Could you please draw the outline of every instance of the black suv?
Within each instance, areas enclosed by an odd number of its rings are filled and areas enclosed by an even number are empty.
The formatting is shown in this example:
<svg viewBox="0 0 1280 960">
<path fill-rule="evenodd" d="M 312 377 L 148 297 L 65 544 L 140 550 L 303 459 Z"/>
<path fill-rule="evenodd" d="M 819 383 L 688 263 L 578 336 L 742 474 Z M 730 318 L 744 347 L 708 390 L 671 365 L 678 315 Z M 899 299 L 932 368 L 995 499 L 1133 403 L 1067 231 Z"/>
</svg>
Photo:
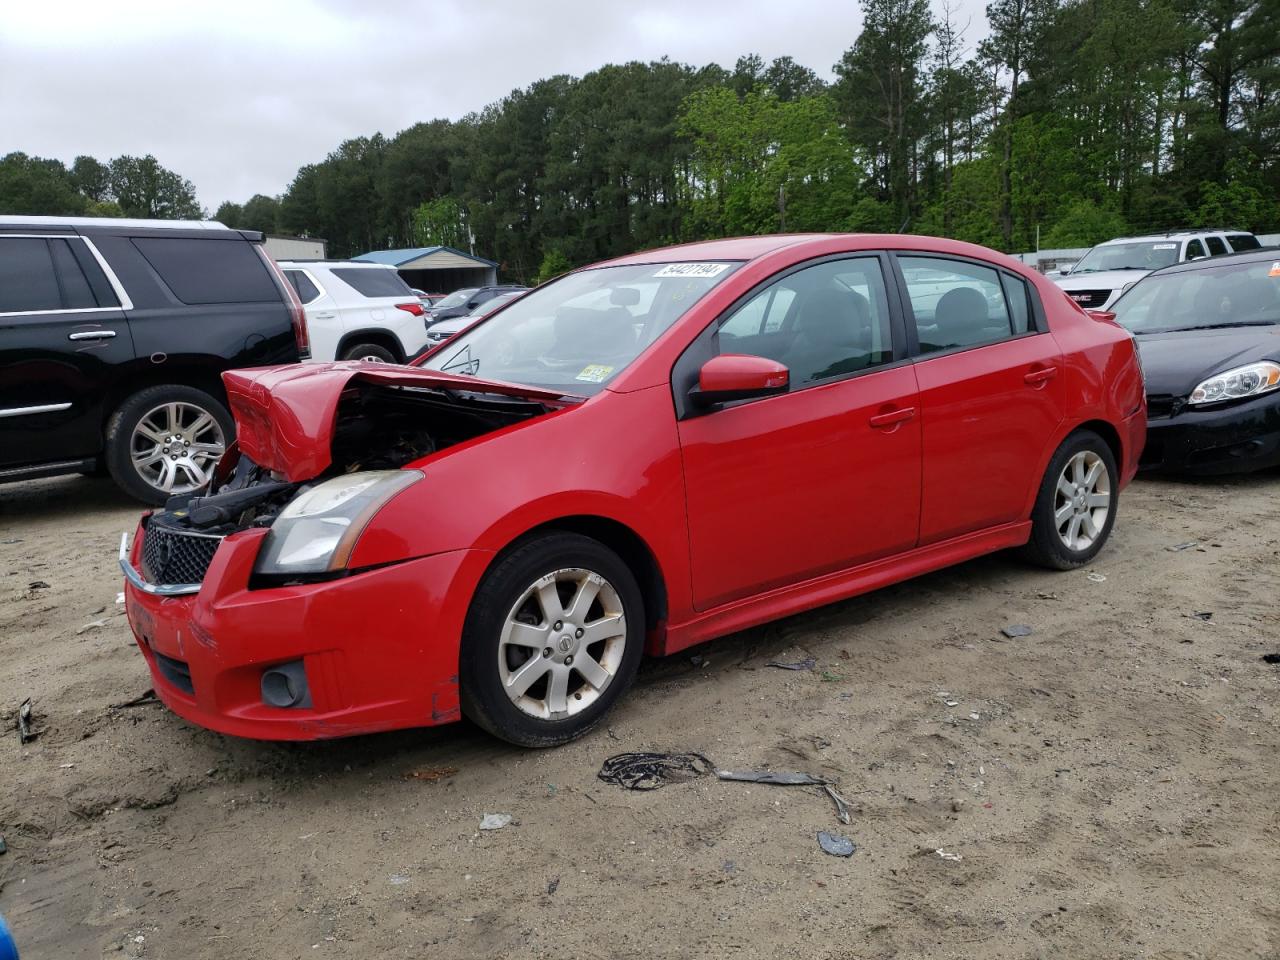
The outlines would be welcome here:
<svg viewBox="0 0 1280 960">
<path fill-rule="evenodd" d="M 234 433 L 219 375 L 226 369 L 295 362 L 306 355 L 306 334 L 301 304 L 261 245 L 261 233 L 232 230 L 212 222 L 0 216 L 0 482 L 74 473 L 108 472 L 129 494 L 152 504 L 203 487 Z"/>
<path fill-rule="evenodd" d="M 465 288 L 454 291 L 428 309 L 425 321 L 428 327 L 437 322 L 469 314 L 481 304 L 504 293 L 525 291 L 527 287 L 519 285 L 494 285 L 477 288 Z"/>
</svg>

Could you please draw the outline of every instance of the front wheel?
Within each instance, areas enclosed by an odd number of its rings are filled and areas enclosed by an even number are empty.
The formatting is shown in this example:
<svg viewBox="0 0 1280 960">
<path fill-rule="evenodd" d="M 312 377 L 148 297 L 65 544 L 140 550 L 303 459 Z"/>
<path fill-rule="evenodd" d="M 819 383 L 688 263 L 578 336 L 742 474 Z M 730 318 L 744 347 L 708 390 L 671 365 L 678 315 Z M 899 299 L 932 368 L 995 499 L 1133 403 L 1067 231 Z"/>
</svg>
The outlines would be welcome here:
<svg viewBox="0 0 1280 960">
<path fill-rule="evenodd" d="M 1113 453 L 1105 441 L 1093 431 L 1081 430 L 1068 437 L 1054 455 L 1043 479 L 1032 514 L 1033 531 L 1024 553 L 1033 562 L 1052 569 L 1065 570 L 1079 567 L 1094 559 L 1108 538 L 1115 520 L 1118 497 L 1117 470 Z"/>
<path fill-rule="evenodd" d="M 618 556 L 598 541 L 571 533 L 552 533 L 516 547 L 486 575 L 474 597 L 464 630 L 460 661 L 460 691 L 463 711 L 473 722 L 500 738 L 525 747 L 547 747 L 570 741 L 592 729 L 633 680 L 641 655 L 645 631 L 643 603 L 635 577 Z"/>
</svg>

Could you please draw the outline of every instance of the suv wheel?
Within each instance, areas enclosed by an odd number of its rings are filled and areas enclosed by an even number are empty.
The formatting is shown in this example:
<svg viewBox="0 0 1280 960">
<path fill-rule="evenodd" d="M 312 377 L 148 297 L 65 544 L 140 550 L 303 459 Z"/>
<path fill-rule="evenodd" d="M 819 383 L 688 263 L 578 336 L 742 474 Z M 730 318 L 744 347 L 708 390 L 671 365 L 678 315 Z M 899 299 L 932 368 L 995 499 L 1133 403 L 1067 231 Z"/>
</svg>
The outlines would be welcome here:
<svg viewBox="0 0 1280 960">
<path fill-rule="evenodd" d="M 473 722 L 502 739 L 522 746 L 543 747 L 564 743 L 591 730 L 630 684 L 640 661 L 645 634 L 643 601 L 635 577 L 619 557 L 599 542 L 576 534 L 552 533 L 516 547 L 488 573 L 475 594 L 465 627 L 460 658 L 460 690 L 463 711 Z"/>
<path fill-rule="evenodd" d="M 233 421 L 228 411 L 217 399 L 201 390 L 180 385 L 161 385 L 144 389 L 128 398 L 109 419 L 106 432 L 106 465 L 117 484 L 135 498 L 154 505 L 163 505 L 170 496 L 195 492 L 207 486 L 217 465 L 234 433 Z"/>
<path fill-rule="evenodd" d="M 371 343 L 360 343 L 352 346 L 345 350 L 341 358 L 343 360 L 356 360 L 379 363 L 397 363 L 396 357 L 385 347 Z"/>
</svg>

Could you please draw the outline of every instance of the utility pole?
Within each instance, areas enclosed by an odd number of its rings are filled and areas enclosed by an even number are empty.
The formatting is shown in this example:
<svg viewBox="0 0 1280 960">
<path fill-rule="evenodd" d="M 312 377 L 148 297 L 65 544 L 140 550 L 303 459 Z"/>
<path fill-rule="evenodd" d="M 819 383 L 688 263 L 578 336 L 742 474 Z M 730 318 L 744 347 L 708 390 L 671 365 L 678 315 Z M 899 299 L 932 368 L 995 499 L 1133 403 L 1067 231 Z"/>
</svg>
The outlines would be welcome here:
<svg viewBox="0 0 1280 960">
<path fill-rule="evenodd" d="M 785 188 L 785 184 L 780 184 L 778 194 L 778 206 L 780 218 L 780 232 L 786 232 L 786 209 Z"/>
</svg>

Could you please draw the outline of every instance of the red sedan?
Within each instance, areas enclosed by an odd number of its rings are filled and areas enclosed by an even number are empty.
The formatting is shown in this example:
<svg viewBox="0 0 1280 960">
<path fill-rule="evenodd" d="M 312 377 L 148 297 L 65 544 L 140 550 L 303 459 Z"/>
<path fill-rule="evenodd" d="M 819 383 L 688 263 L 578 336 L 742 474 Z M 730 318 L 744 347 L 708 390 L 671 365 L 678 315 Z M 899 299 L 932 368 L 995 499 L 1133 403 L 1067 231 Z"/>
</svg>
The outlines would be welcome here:
<svg viewBox="0 0 1280 960">
<path fill-rule="evenodd" d="M 464 714 L 499 737 L 532 747 L 562 743 L 592 728 L 631 683 L 643 652 L 658 655 L 1008 547 L 1056 570 L 1084 565 L 1103 547 L 1116 517 L 1118 493 L 1134 476 L 1146 429 L 1143 383 L 1130 334 L 1110 321 L 1086 315 L 1052 284 L 1010 258 L 970 244 L 921 237 L 810 235 L 743 238 L 650 251 L 572 273 L 526 294 L 406 368 L 353 362 L 246 370 L 223 375 L 239 432 L 215 479 L 215 495 L 178 499 L 146 517 L 121 552 L 129 619 L 162 699 L 179 715 L 218 731 L 255 738 L 310 739 L 450 722 Z"/>
</svg>

